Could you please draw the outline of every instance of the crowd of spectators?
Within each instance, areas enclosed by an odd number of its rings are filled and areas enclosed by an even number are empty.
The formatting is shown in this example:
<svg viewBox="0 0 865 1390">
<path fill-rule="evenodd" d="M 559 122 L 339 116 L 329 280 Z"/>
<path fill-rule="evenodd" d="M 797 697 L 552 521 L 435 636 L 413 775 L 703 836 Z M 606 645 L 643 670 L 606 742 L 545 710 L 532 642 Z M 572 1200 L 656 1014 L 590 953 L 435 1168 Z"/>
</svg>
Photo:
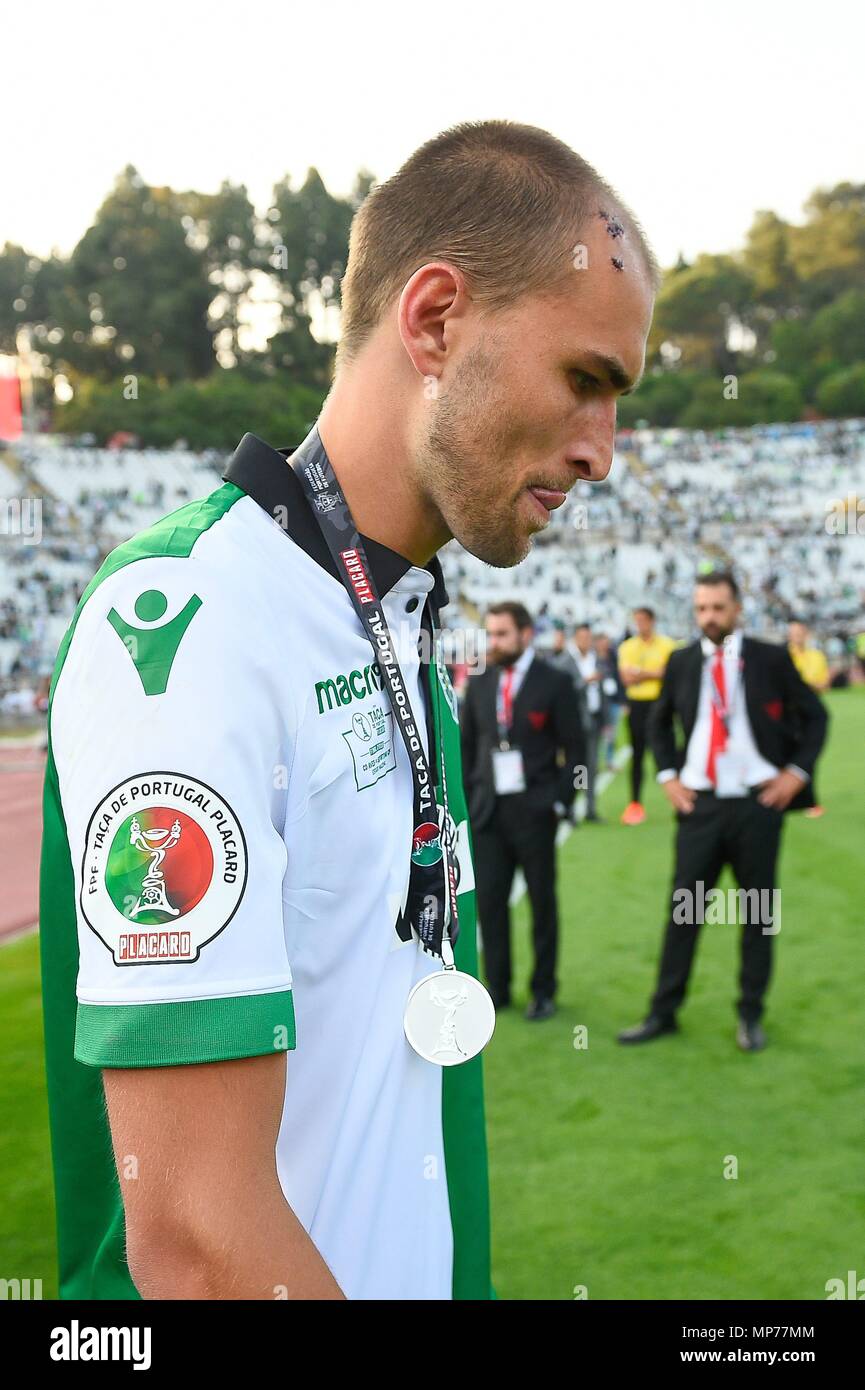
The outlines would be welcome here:
<svg viewBox="0 0 865 1390">
<path fill-rule="evenodd" d="M 855 667 L 852 654 L 865 621 L 865 419 L 711 432 L 646 429 L 620 433 L 610 475 L 602 485 L 579 482 L 522 564 L 511 570 L 493 570 L 452 542 L 441 554 L 453 605 L 444 615 L 451 629 L 474 623 L 489 604 L 503 597 L 520 599 L 536 616 L 541 637 L 557 623 L 587 622 L 619 641 L 635 604 L 650 603 L 663 629 L 682 640 L 690 635 L 692 582 L 701 569 L 732 568 L 743 590 L 746 625 L 754 634 L 781 641 L 790 618 L 803 617 L 836 673 Z M 15 468 L 4 465 L 3 484 L 37 505 L 39 527 L 16 534 L 8 519 L 0 544 L 0 714 L 19 714 L 42 707 L 58 646 L 82 591 L 108 551 L 159 517 L 218 486 L 227 457 L 217 451 L 100 449 L 42 437 L 14 449 Z"/>
</svg>

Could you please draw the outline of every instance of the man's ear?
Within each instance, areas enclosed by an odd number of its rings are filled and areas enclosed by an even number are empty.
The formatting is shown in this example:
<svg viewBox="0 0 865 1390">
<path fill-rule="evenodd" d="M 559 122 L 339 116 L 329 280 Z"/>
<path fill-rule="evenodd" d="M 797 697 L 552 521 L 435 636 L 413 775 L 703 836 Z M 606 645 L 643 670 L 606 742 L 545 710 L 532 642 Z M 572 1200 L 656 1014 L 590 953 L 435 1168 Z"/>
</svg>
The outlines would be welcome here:
<svg viewBox="0 0 865 1390">
<path fill-rule="evenodd" d="M 469 301 L 461 271 L 446 262 L 432 261 L 416 270 L 402 290 L 397 307 L 397 327 L 405 350 L 415 369 L 422 378 L 440 376 L 446 354 L 445 327 L 446 321 L 465 315 Z"/>
</svg>

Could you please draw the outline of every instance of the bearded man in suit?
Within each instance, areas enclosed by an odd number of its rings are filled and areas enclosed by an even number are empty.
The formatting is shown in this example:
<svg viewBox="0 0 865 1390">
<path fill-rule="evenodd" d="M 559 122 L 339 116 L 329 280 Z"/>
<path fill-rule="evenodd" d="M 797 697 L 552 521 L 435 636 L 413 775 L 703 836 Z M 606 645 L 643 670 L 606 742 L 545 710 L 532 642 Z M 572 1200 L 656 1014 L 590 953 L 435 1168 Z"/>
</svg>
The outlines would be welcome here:
<svg viewBox="0 0 865 1390">
<path fill-rule="evenodd" d="M 644 1022 L 619 1034 L 619 1043 L 634 1044 L 651 1041 L 677 1029 L 676 1013 L 685 995 L 707 900 L 726 864 L 730 864 L 741 891 L 735 897 L 738 917 L 745 908 L 741 934 L 737 1043 L 745 1051 L 761 1051 L 766 1041 L 761 1021 L 772 964 L 772 941 L 781 924 L 776 919 L 776 867 L 785 812 L 811 805 L 810 778 L 826 736 L 827 714 L 818 696 L 801 679 L 786 648 L 743 635 L 739 589 L 731 573 L 713 572 L 700 577 L 695 590 L 695 615 L 702 637 L 671 655 L 650 726 L 650 742 L 658 769 L 658 780 L 676 813 L 677 829 L 673 893 L 655 990 Z M 676 724 L 683 735 L 677 748 Z"/>
<path fill-rule="evenodd" d="M 552 1017 L 555 1011 L 558 916 L 556 885 L 556 832 L 561 820 L 572 819 L 577 768 L 585 768 L 585 734 L 580 714 L 579 697 L 572 676 L 535 655 L 531 615 L 520 602 L 503 602 L 493 605 L 486 614 L 487 668 L 467 684 L 461 716 L 462 762 L 473 839 L 478 910 L 486 973 L 495 1006 L 502 1009 L 511 1003 L 511 930 L 509 900 L 516 867 L 523 870 L 531 908 L 535 957 L 527 1019 L 537 1022 Z"/>
</svg>

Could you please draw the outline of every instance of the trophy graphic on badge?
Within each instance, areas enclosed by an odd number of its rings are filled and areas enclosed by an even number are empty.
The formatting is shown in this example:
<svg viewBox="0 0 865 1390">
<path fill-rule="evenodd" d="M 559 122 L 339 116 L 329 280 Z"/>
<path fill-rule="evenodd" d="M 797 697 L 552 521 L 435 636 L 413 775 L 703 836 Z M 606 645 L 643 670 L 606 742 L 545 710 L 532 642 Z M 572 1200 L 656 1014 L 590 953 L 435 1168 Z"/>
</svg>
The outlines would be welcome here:
<svg viewBox="0 0 865 1390">
<path fill-rule="evenodd" d="M 456 1034 L 456 1009 L 467 1002 L 468 992 L 464 983 L 452 986 L 447 982 L 434 978 L 430 992 L 430 1002 L 445 1010 L 438 1037 L 432 1051 L 434 1056 L 443 1053 L 457 1053 L 461 1056 L 465 1056 L 465 1052 L 458 1044 Z"/>
<path fill-rule="evenodd" d="M 172 918 L 180 915 L 180 909 L 172 906 L 166 896 L 165 877 L 161 868 L 167 852 L 180 841 L 181 827 L 179 819 L 175 818 L 171 829 L 156 827 L 143 830 L 136 815 L 131 822 L 129 843 L 142 852 L 150 855 L 150 863 L 142 883 L 140 893 L 135 907 L 128 915 L 132 918 L 145 911 L 161 912 Z"/>
</svg>

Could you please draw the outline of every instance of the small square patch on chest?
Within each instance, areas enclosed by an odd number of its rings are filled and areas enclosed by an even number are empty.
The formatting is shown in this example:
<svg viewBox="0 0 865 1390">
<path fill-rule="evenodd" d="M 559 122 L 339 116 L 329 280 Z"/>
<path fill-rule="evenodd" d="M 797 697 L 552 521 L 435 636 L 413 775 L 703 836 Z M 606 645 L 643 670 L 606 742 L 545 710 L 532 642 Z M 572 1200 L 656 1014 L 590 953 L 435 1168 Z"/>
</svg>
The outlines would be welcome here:
<svg viewBox="0 0 865 1390">
<path fill-rule="evenodd" d="M 396 767 L 396 762 L 393 732 L 393 713 L 382 706 L 373 706 L 372 708 L 357 712 L 352 718 L 351 727 L 341 733 L 351 754 L 357 791 L 371 787 Z"/>
</svg>

